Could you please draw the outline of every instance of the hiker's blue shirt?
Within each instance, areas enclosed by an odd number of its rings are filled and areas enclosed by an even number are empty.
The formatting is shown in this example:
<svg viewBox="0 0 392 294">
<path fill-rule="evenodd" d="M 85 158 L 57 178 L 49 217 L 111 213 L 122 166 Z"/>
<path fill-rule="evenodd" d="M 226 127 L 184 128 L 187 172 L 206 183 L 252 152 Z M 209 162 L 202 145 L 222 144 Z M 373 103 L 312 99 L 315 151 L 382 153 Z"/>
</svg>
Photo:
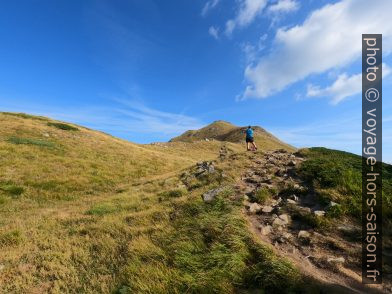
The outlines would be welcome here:
<svg viewBox="0 0 392 294">
<path fill-rule="evenodd" d="M 253 138 L 253 130 L 249 128 L 246 130 L 246 137 L 249 138 Z"/>
</svg>

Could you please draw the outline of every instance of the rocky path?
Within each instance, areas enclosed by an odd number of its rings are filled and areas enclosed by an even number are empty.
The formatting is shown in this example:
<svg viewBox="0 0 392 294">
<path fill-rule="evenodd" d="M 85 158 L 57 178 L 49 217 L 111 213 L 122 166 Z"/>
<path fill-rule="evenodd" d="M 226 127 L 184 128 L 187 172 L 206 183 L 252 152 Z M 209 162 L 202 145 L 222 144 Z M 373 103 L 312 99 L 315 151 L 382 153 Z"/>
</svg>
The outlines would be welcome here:
<svg viewBox="0 0 392 294">
<path fill-rule="evenodd" d="M 347 220 L 336 221 L 329 219 L 327 228 L 326 214 L 340 204 L 332 202 L 322 206 L 312 188 L 301 180 L 297 173 L 297 168 L 304 159 L 297 154 L 289 153 L 283 150 L 261 153 L 249 153 L 249 166 L 236 187 L 237 191 L 244 195 L 244 207 L 252 229 L 262 241 L 271 245 L 277 254 L 287 257 L 306 275 L 324 284 L 330 289 L 327 293 L 390 293 L 387 288 L 375 287 L 366 287 L 361 284 L 360 267 L 360 258 L 361 246 L 358 240 L 361 234 L 359 226 Z"/>
</svg>

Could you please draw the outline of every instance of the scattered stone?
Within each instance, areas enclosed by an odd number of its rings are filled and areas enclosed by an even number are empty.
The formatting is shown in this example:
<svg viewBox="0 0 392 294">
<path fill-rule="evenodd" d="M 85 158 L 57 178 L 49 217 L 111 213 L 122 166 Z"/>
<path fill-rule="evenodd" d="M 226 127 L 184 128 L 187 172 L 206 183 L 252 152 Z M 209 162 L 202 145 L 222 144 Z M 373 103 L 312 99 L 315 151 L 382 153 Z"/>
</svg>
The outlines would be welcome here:
<svg viewBox="0 0 392 294">
<path fill-rule="evenodd" d="M 327 205 L 326 210 L 328 210 L 332 208 L 332 207 L 339 206 L 339 204 L 335 202 L 331 201 L 329 201 L 331 202 Z"/>
<path fill-rule="evenodd" d="M 246 182 L 251 183 L 257 184 L 258 183 L 262 181 L 262 180 L 263 179 L 258 176 L 251 176 L 253 177 L 249 177 L 245 179 Z"/>
<path fill-rule="evenodd" d="M 307 239 L 311 237 L 309 236 L 311 236 L 309 232 L 304 230 L 300 230 L 302 231 L 299 231 L 298 236 L 298 238 L 302 239 L 300 238 Z"/>
<path fill-rule="evenodd" d="M 309 214 L 311 213 L 311 209 L 308 207 L 299 206 L 298 209 L 301 214 Z"/>
<path fill-rule="evenodd" d="M 292 160 L 287 164 L 290 166 L 295 166 L 296 165 L 296 161 Z"/>
<path fill-rule="evenodd" d="M 285 222 L 287 224 L 289 223 L 290 219 L 288 214 L 283 214 L 279 215 L 279 218 Z"/>
<path fill-rule="evenodd" d="M 287 203 L 290 204 L 296 205 L 298 203 L 296 201 L 291 199 L 287 199 Z"/>
<path fill-rule="evenodd" d="M 319 210 L 317 210 L 313 212 L 315 215 L 321 217 L 325 215 L 325 211 Z"/>
<path fill-rule="evenodd" d="M 262 208 L 262 212 L 265 213 L 271 213 L 272 212 L 274 208 L 270 206 L 265 206 Z"/>
<path fill-rule="evenodd" d="M 0 264 L 0 273 L 3 269 L 4 271 L 5 265 L 1 264 Z"/>
<path fill-rule="evenodd" d="M 44 133 L 43 136 L 46 137 L 50 137 L 49 133 Z"/>
<path fill-rule="evenodd" d="M 276 218 L 276 220 L 275 218 L 272 224 L 274 226 L 278 226 L 278 227 L 286 225 L 286 223 L 282 220 L 280 218 Z"/>
<path fill-rule="evenodd" d="M 266 235 L 270 234 L 272 230 L 272 226 L 269 225 L 263 226 L 262 225 L 258 228 L 260 228 L 260 232 L 262 235 Z"/>
<path fill-rule="evenodd" d="M 252 214 L 256 214 L 261 211 L 262 207 L 262 206 L 257 203 L 252 203 L 249 207 L 249 212 Z"/>
<path fill-rule="evenodd" d="M 278 226 L 278 227 L 287 225 L 289 222 L 289 216 L 286 214 L 282 214 L 280 215 L 274 219 L 273 224 L 273 226 Z"/>
<path fill-rule="evenodd" d="M 195 173 L 196 176 L 199 176 L 205 173 L 213 173 L 215 172 L 215 168 L 212 162 L 204 161 L 203 162 L 199 162 L 196 164 L 198 168 Z"/>
<path fill-rule="evenodd" d="M 327 260 L 327 262 L 335 264 L 343 264 L 345 262 L 345 258 L 343 257 L 339 257 L 335 258 L 333 257 L 329 257 Z"/>
<path fill-rule="evenodd" d="M 289 198 L 295 201 L 298 201 L 299 200 L 298 196 L 294 195 L 296 194 L 291 194 L 293 195 L 289 196 Z"/>
<path fill-rule="evenodd" d="M 209 202 L 213 201 L 218 194 L 224 190 L 225 189 L 221 187 L 219 188 L 213 189 L 206 192 L 202 195 L 202 198 L 204 202 Z"/>
</svg>

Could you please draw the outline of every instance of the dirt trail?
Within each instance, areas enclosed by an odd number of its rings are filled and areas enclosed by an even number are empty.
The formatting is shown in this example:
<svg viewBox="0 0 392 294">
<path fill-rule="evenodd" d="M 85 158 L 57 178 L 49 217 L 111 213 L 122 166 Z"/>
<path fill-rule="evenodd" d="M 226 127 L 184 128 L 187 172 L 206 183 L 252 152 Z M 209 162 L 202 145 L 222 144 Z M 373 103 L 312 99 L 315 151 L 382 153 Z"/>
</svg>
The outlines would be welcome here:
<svg viewBox="0 0 392 294">
<path fill-rule="evenodd" d="M 391 284 L 365 286 L 361 282 L 360 257 L 361 245 L 358 239 L 361 233 L 359 225 L 349 219 L 339 220 L 332 220 L 332 226 L 324 227 L 327 212 L 338 204 L 332 202 L 325 206 L 321 205 L 312 187 L 301 181 L 296 171 L 301 162 L 305 160 L 297 154 L 289 153 L 284 150 L 279 150 L 262 153 L 249 153 L 249 166 L 236 187 L 238 192 L 245 195 L 244 207 L 251 229 L 261 241 L 272 246 L 276 253 L 289 259 L 300 271 L 311 279 L 326 286 L 322 293 L 392 293 L 392 288 Z M 258 204 L 267 198 L 262 205 Z"/>
</svg>

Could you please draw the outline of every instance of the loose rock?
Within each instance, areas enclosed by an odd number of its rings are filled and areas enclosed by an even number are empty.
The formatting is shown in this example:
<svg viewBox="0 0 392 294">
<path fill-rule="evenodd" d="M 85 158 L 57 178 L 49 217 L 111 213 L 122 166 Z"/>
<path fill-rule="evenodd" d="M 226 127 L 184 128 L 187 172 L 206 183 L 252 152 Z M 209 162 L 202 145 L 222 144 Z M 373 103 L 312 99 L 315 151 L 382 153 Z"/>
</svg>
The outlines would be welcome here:
<svg viewBox="0 0 392 294">
<path fill-rule="evenodd" d="M 202 198 L 204 202 L 209 202 L 213 201 L 218 194 L 223 191 L 223 188 L 215 188 L 217 189 L 213 189 L 206 192 L 202 195 Z"/>
<path fill-rule="evenodd" d="M 262 206 L 257 203 L 252 203 L 249 207 L 249 212 L 253 214 L 255 214 L 261 211 L 262 207 Z"/>
<path fill-rule="evenodd" d="M 260 232 L 262 235 L 266 235 L 270 234 L 272 230 L 272 226 L 268 225 L 264 226 L 260 226 Z"/>
<path fill-rule="evenodd" d="M 310 238 L 310 233 L 308 231 L 303 230 L 299 231 L 298 236 L 298 238 L 302 239 L 300 238 L 306 239 Z"/>
<path fill-rule="evenodd" d="M 325 211 L 319 210 L 317 210 L 313 212 L 315 215 L 321 217 L 325 215 Z"/>
<path fill-rule="evenodd" d="M 268 213 L 272 212 L 274 208 L 270 206 L 265 206 L 262 208 L 262 212 L 264 213 Z"/>
</svg>

